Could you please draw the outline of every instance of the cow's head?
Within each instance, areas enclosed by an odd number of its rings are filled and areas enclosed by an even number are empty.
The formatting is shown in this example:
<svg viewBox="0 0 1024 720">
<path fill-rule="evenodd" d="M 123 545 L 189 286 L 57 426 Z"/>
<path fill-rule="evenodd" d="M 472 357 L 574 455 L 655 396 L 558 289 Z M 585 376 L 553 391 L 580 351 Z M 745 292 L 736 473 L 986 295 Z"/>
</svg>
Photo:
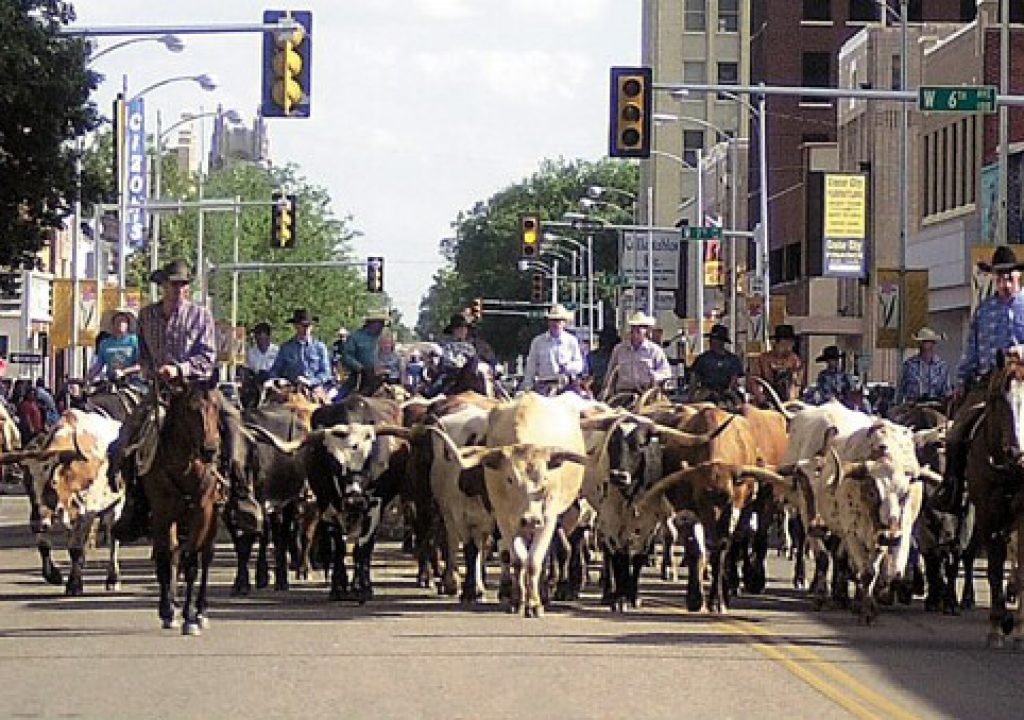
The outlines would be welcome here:
<svg viewBox="0 0 1024 720">
<path fill-rule="evenodd" d="M 552 498 L 549 474 L 567 463 L 573 463 L 583 466 L 587 461 L 586 455 L 566 449 L 544 447 L 528 444 L 517 444 L 491 448 L 468 447 L 458 450 L 463 470 L 482 465 L 489 474 L 489 486 L 496 477 L 508 506 L 519 520 L 519 532 L 529 535 L 542 529 L 548 520 L 548 501 Z"/>
</svg>

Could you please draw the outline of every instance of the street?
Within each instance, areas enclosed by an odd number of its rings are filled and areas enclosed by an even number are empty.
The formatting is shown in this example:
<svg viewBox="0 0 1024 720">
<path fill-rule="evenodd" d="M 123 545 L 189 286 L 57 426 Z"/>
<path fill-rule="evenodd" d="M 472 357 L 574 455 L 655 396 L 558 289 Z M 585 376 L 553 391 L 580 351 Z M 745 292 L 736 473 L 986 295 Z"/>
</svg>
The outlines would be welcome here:
<svg viewBox="0 0 1024 720">
<path fill-rule="evenodd" d="M 788 589 L 791 564 L 772 557 L 768 595 L 738 598 L 729 616 L 691 614 L 682 609 L 682 585 L 661 581 L 652 567 L 642 583 L 645 607 L 619 616 L 597 605 L 593 584 L 581 603 L 558 604 L 540 621 L 500 613 L 493 599 L 471 611 L 414 585 L 414 564 L 392 543 L 384 543 L 375 564 L 376 597 L 365 606 L 329 602 L 320 575 L 286 593 L 262 590 L 247 598 L 228 598 L 233 563 L 229 545 L 220 543 L 212 580 L 211 627 L 198 639 L 158 629 L 155 586 L 146 547 L 138 545 L 123 552 L 124 587 L 117 593 L 103 592 L 103 549 L 91 553 L 84 598 L 64 598 L 62 588 L 43 584 L 27 527 L 24 497 L 0 496 L 0 707 L 5 717 L 166 717 L 569 718 L 788 717 L 934 717 L 1019 718 L 1024 701 L 1020 654 L 984 649 L 985 613 L 981 609 L 957 618 L 925 614 L 918 599 L 912 607 L 884 608 L 875 626 L 861 627 L 851 613 L 834 610 L 814 613 L 805 599 Z M 61 549 L 54 555 L 66 568 L 66 556 Z"/>
</svg>

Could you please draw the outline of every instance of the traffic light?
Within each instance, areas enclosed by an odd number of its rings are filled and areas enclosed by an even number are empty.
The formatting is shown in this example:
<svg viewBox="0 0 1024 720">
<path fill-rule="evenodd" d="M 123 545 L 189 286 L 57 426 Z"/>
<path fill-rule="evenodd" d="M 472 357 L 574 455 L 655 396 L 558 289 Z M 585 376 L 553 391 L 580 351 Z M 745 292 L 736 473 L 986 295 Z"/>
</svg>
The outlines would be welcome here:
<svg viewBox="0 0 1024 720">
<path fill-rule="evenodd" d="M 541 272 L 534 272 L 532 278 L 531 301 L 535 303 L 543 303 L 545 294 L 545 275 Z"/>
<path fill-rule="evenodd" d="M 296 235 L 297 199 L 295 195 L 288 195 L 276 192 L 272 195 L 271 218 L 271 244 L 273 249 L 294 249 L 296 245 Z"/>
<path fill-rule="evenodd" d="M 613 157 L 634 158 L 649 158 L 651 153 L 651 131 L 653 88 L 652 70 L 648 67 L 612 67 L 611 73 L 609 155 Z"/>
<path fill-rule="evenodd" d="M 525 258 L 531 258 L 537 256 L 539 250 L 539 246 L 541 234 L 541 225 L 539 217 L 534 215 L 526 215 L 521 217 L 520 224 L 521 256 Z"/>
<path fill-rule="evenodd" d="M 310 116 L 311 68 L 312 52 L 312 14 L 308 11 L 265 11 L 263 15 L 264 24 L 278 23 L 284 17 L 298 22 L 300 26 L 294 29 L 263 33 L 263 49 L 262 102 L 261 113 L 263 117 L 306 118 Z"/>
<path fill-rule="evenodd" d="M 382 293 L 384 290 L 384 257 L 369 257 L 367 260 L 367 291 L 370 293 Z"/>
<path fill-rule="evenodd" d="M 471 303 L 469 307 L 469 312 L 474 321 L 480 321 L 483 314 L 483 304 L 482 298 L 475 298 Z"/>
</svg>

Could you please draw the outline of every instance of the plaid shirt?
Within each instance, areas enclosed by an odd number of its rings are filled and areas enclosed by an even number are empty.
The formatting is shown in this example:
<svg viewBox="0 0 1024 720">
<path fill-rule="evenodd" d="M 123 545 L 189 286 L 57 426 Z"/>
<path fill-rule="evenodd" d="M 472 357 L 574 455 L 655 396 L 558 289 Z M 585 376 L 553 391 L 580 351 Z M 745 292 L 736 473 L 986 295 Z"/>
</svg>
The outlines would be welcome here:
<svg viewBox="0 0 1024 720">
<path fill-rule="evenodd" d="M 613 350 L 608 366 L 608 373 L 618 369 L 614 384 L 617 391 L 636 390 L 646 389 L 672 377 L 671 369 L 664 352 L 660 346 L 647 338 L 636 349 L 629 340 L 621 342 Z"/>
<path fill-rule="evenodd" d="M 942 399 L 950 395 L 950 385 L 948 368 L 945 362 L 939 357 L 934 357 L 931 362 L 925 362 L 921 356 L 917 356 L 905 360 L 898 395 L 898 402 L 915 401 L 926 399 Z"/>
<path fill-rule="evenodd" d="M 821 403 L 827 402 L 833 399 L 844 400 L 847 392 L 851 386 L 851 381 L 849 375 L 841 370 L 835 370 L 825 369 L 820 372 L 817 378 L 817 390 Z"/>
<path fill-rule="evenodd" d="M 214 321 L 211 312 L 205 307 L 187 301 L 180 304 L 169 317 L 165 317 L 162 302 L 157 302 L 142 309 L 139 318 L 140 361 L 145 373 L 152 374 L 163 365 L 172 364 L 178 366 L 183 379 L 207 379 L 212 375 L 215 359 Z"/>
<path fill-rule="evenodd" d="M 959 383 L 965 383 L 986 373 L 995 363 L 997 350 L 1006 350 L 1016 345 L 1024 344 L 1024 293 L 1019 293 L 1008 301 L 1002 301 L 996 296 L 986 299 L 977 309 L 971 321 L 965 349 L 957 371 L 957 379 Z"/>
</svg>

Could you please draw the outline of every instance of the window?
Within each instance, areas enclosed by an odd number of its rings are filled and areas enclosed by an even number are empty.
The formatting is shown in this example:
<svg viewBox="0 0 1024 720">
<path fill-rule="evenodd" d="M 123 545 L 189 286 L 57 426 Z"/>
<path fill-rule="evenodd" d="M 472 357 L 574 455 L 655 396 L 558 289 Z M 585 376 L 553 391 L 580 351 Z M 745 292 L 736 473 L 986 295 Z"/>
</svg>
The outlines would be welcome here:
<svg viewBox="0 0 1024 720">
<path fill-rule="evenodd" d="M 901 76 L 902 72 L 901 59 L 901 55 L 897 54 L 892 54 L 891 77 L 891 89 L 896 90 L 901 90 Z"/>
<path fill-rule="evenodd" d="M 809 21 L 831 21 L 831 0 L 803 0 L 803 12 L 802 19 Z"/>
<path fill-rule="evenodd" d="M 736 33 L 739 29 L 739 0 L 719 0 L 718 5 L 718 14 L 719 32 L 728 33 Z"/>
<path fill-rule="evenodd" d="M 696 167 L 698 162 L 698 151 L 702 150 L 704 145 L 704 130 L 684 130 L 683 135 L 683 158 L 686 163 L 691 166 Z"/>
<path fill-rule="evenodd" d="M 723 85 L 733 85 L 738 84 L 738 63 L 734 62 L 719 62 L 717 67 L 718 71 L 717 76 L 718 84 Z M 728 97 L 720 93 L 717 98 L 721 100 L 729 99 Z"/>
<path fill-rule="evenodd" d="M 684 30 L 690 32 L 706 32 L 706 0 L 685 0 L 684 9 Z"/>
<path fill-rule="evenodd" d="M 830 87 L 830 63 L 831 57 L 829 53 L 823 52 L 804 52 L 802 56 L 802 86 L 807 87 Z M 827 99 L 811 97 L 801 97 L 801 103 L 830 104 Z"/>
<path fill-rule="evenodd" d="M 854 22 L 864 22 L 877 21 L 879 18 L 879 8 L 877 0 L 850 0 L 849 5 L 849 9 L 848 20 Z"/>
<path fill-rule="evenodd" d="M 706 63 L 702 61 L 685 61 L 683 64 L 683 77 L 684 83 L 691 84 L 705 84 L 707 81 L 706 68 Z"/>
</svg>

